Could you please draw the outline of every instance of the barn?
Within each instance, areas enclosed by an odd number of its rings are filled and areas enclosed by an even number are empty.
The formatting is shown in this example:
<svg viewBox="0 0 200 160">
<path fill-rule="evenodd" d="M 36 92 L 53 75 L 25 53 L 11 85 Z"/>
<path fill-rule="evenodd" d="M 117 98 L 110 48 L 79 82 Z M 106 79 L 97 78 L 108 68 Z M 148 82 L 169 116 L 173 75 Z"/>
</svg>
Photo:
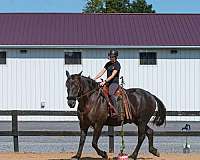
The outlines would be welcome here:
<svg viewBox="0 0 200 160">
<path fill-rule="evenodd" d="M 200 111 L 200 105 L 200 14 L 93 14 L 71 13 L 0 13 L 0 20 L 0 110 L 55 110 L 59 111 L 72 110 L 67 105 L 66 99 L 67 95 L 65 85 L 66 78 L 65 73 L 67 69 L 71 74 L 83 71 L 83 75 L 94 77 L 107 61 L 107 54 L 110 48 L 117 48 L 119 52 L 119 61 L 122 65 L 121 76 L 123 76 L 125 81 L 125 88 L 136 87 L 145 89 L 159 97 L 164 103 L 168 111 Z M 23 120 L 76 120 L 76 117 L 19 117 Z M 166 117 L 170 120 L 184 120 L 195 121 L 200 120 L 198 117 Z M 9 120 L 9 117 L 3 116 L 0 120 Z"/>
</svg>

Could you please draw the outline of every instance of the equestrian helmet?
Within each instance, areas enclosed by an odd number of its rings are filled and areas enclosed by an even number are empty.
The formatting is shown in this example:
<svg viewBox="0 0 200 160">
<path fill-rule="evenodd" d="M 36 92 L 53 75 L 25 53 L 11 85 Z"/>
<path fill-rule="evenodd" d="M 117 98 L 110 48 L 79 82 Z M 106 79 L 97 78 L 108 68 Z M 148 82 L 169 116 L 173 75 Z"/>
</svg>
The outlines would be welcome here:
<svg viewBox="0 0 200 160">
<path fill-rule="evenodd" d="M 114 49 L 111 49 L 108 54 L 108 56 L 113 56 L 117 57 L 118 55 L 118 51 Z"/>
</svg>

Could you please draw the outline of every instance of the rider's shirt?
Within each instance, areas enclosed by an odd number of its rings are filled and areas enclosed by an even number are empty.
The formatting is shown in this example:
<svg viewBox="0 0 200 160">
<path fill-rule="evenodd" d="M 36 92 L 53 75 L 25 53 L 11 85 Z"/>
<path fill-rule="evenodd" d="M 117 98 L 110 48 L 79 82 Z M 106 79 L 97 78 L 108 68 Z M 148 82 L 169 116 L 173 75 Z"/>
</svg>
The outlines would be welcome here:
<svg viewBox="0 0 200 160">
<path fill-rule="evenodd" d="M 113 79 L 109 81 L 109 84 L 114 83 L 118 83 L 119 85 L 119 75 L 121 67 L 119 62 L 117 61 L 114 63 L 113 64 L 110 60 L 109 63 L 108 61 L 104 67 L 107 71 L 107 78 L 111 76 L 113 71 L 113 70 L 117 70 L 117 73 Z"/>
</svg>

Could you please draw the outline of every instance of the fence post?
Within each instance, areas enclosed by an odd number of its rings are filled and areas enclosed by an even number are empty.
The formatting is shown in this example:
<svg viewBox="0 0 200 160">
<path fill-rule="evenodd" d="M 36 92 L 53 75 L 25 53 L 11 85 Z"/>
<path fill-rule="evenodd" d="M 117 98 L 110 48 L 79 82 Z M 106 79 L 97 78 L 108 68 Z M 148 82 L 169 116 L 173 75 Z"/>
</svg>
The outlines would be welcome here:
<svg viewBox="0 0 200 160">
<path fill-rule="evenodd" d="M 13 138 L 14 148 L 14 152 L 19 152 L 19 148 L 18 135 L 18 117 L 16 109 L 15 111 L 12 111 L 12 130 Z"/>
<path fill-rule="evenodd" d="M 109 153 L 114 153 L 114 127 L 112 126 L 108 126 L 108 130 L 109 140 Z"/>
</svg>

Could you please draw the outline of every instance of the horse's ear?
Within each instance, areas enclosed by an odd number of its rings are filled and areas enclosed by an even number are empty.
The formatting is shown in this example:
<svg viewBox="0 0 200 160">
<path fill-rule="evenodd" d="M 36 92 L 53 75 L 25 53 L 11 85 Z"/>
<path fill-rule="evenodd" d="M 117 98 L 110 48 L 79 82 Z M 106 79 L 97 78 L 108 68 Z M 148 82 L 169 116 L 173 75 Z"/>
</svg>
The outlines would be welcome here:
<svg viewBox="0 0 200 160">
<path fill-rule="evenodd" d="M 67 78 L 70 77 L 70 73 L 66 70 L 66 74 Z"/>
<path fill-rule="evenodd" d="M 81 76 L 81 75 L 83 71 L 82 71 L 77 75 Z"/>
</svg>

